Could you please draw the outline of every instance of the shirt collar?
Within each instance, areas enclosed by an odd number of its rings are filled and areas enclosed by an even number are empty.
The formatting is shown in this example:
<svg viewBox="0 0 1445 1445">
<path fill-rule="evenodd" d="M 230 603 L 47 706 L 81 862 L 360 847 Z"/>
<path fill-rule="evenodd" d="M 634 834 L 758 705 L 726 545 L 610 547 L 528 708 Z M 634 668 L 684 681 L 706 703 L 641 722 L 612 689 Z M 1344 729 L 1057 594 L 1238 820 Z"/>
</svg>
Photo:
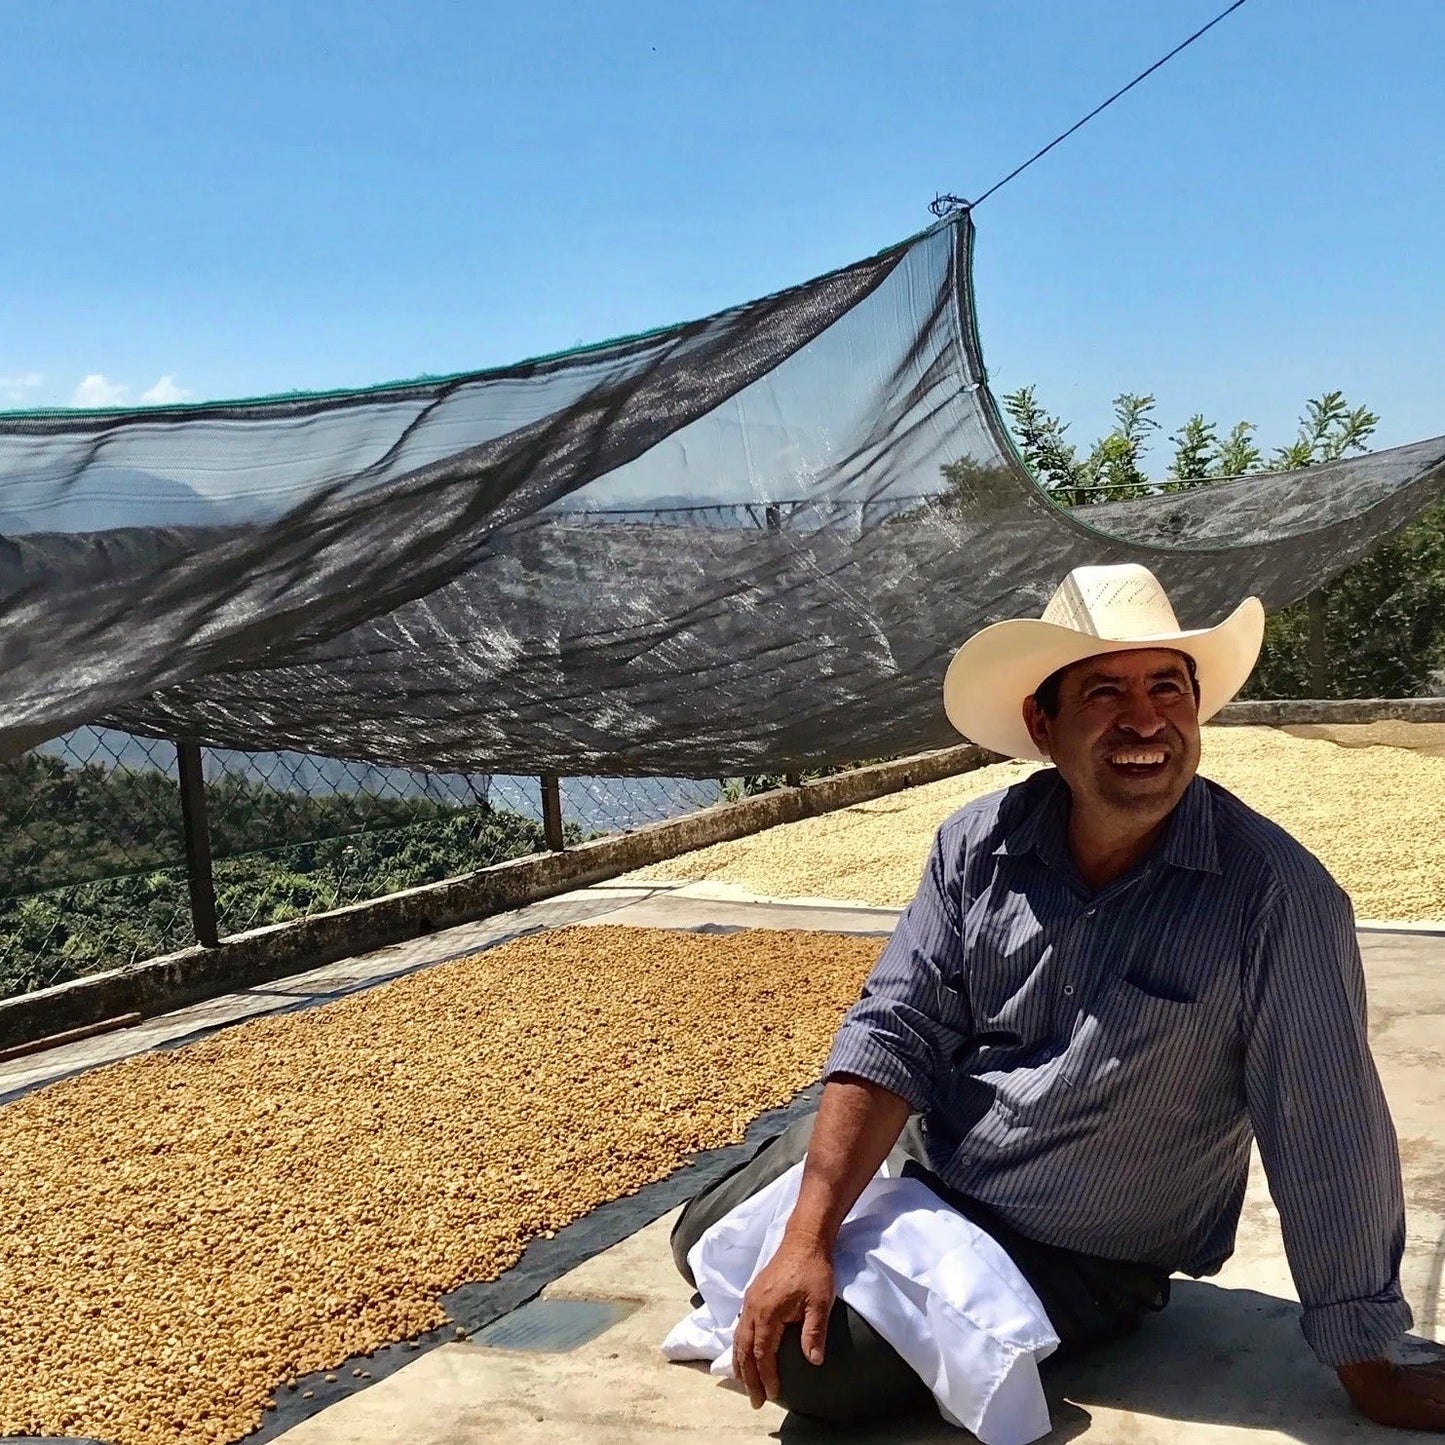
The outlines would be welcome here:
<svg viewBox="0 0 1445 1445">
<path fill-rule="evenodd" d="M 1207 783 L 1196 774 L 1171 816 L 1158 852 L 1161 860 L 1174 866 L 1215 873 L 1220 872 L 1216 842 L 1212 801 Z"/>
<path fill-rule="evenodd" d="M 1025 787 L 1034 795 L 1027 802 L 1021 816 L 1007 832 L 995 850 L 997 856 L 1023 856 L 1032 852 L 1053 867 L 1072 868 L 1067 845 L 1067 826 L 1069 794 L 1056 769 L 1050 767 L 1026 782 Z"/>
<path fill-rule="evenodd" d="M 1050 866 L 1071 870 L 1073 866 L 1067 843 L 1068 790 L 1055 769 L 1049 768 L 1039 795 L 993 851 L 1000 856 L 1020 856 L 1032 852 Z M 1212 803 L 1206 782 L 1198 776 L 1194 777 L 1171 815 L 1156 853 L 1159 860 L 1173 866 L 1218 874 L 1219 870 Z"/>
</svg>

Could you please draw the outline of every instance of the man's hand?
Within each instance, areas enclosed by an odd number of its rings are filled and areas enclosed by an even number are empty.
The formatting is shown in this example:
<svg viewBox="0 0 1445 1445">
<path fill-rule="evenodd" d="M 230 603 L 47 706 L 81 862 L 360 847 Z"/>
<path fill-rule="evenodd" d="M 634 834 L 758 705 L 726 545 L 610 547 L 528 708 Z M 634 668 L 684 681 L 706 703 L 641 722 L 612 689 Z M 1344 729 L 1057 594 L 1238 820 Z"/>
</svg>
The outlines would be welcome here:
<svg viewBox="0 0 1445 1445">
<path fill-rule="evenodd" d="M 780 1395 L 776 1356 L 784 1326 L 801 1321 L 803 1354 L 814 1366 L 822 1364 L 828 1323 L 835 1296 L 832 1249 L 844 1219 L 897 1140 L 909 1115 L 909 1102 L 878 1084 L 843 1074 L 826 1082 L 800 1182 L 798 1197 L 777 1253 L 747 1289 L 734 1340 L 734 1374 L 745 1386 L 755 1409 Z"/>
<path fill-rule="evenodd" d="M 1397 1428 L 1445 1432 L 1445 1359 L 1418 1364 L 1396 1364 L 1386 1360 L 1373 1360 L 1337 1367 L 1339 1378 L 1359 1411 L 1376 1423 Z"/>
<path fill-rule="evenodd" d="M 786 1234 L 775 1255 L 746 1291 L 734 1341 L 733 1366 L 737 1378 L 746 1386 L 753 1408 L 760 1408 L 765 1400 L 777 1400 L 780 1392 L 776 1355 L 784 1326 L 801 1320 L 804 1356 L 815 1366 L 823 1362 L 828 1322 L 835 1295 L 834 1271 L 827 1248 L 814 1240 L 792 1240 Z"/>
</svg>

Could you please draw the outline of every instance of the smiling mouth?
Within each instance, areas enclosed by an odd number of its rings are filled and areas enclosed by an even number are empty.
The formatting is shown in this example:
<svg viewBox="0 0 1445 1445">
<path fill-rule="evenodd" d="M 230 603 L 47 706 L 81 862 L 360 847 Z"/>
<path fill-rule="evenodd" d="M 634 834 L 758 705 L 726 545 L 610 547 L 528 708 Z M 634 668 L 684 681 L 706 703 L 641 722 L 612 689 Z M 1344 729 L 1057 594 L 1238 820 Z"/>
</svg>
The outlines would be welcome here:
<svg viewBox="0 0 1445 1445">
<path fill-rule="evenodd" d="M 1121 776 L 1144 779 L 1159 776 L 1167 769 L 1169 758 L 1167 751 L 1161 748 L 1134 748 L 1116 751 L 1108 756 L 1107 761 L 1112 770 Z"/>
</svg>

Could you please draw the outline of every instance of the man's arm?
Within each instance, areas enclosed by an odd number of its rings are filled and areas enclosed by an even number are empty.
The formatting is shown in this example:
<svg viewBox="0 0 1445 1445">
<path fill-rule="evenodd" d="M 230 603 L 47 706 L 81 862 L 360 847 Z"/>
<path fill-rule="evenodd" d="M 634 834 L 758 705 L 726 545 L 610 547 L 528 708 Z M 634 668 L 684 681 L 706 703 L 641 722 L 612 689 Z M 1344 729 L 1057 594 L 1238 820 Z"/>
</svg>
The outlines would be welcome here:
<svg viewBox="0 0 1445 1445">
<path fill-rule="evenodd" d="M 803 1354 L 815 1365 L 822 1364 L 828 1321 L 835 1294 L 831 1256 L 841 1224 L 897 1140 L 910 1113 L 909 1101 L 876 1084 L 844 1075 L 831 1079 L 824 1089 L 803 1172 L 798 1198 L 776 1254 L 748 1288 L 734 1341 L 734 1372 L 746 1387 L 754 1408 L 779 1396 L 776 1352 L 785 1325 L 801 1321 Z"/>
<path fill-rule="evenodd" d="M 1387 1349 L 1412 1323 L 1398 1280 L 1404 1244 L 1404 1210 L 1397 1141 L 1368 1043 L 1363 972 L 1349 900 L 1324 880 L 1281 887 L 1270 903 L 1247 972 L 1244 997 L 1246 1098 L 1272 1195 L 1280 1214 L 1285 1248 L 1304 1310 L 1301 1328 L 1318 1357 L 1334 1368 L 1357 1408 L 1376 1422 L 1422 1429 L 1445 1429 L 1445 1372 L 1438 1366 L 1396 1366 L 1385 1358 Z"/>
<path fill-rule="evenodd" d="M 826 1083 L 795 1206 L 776 1256 L 753 1282 L 745 1296 L 734 1346 L 734 1372 L 746 1385 L 755 1408 L 778 1394 L 776 1348 L 784 1325 L 802 1320 L 804 1355 L 814 1364 L 821 1363 L 835 1287 L 831 1254 L 843 1220 L 896 1141 L 911 1111 L 927 1110 L 972 1024 L 965 997 L 958 987 L 962 945 L 955 869 L 961 860 L 962 842 L 945 827 L 936 837 L 918 889 L 838 1033 L 824 1071 Z"/>
</svg>

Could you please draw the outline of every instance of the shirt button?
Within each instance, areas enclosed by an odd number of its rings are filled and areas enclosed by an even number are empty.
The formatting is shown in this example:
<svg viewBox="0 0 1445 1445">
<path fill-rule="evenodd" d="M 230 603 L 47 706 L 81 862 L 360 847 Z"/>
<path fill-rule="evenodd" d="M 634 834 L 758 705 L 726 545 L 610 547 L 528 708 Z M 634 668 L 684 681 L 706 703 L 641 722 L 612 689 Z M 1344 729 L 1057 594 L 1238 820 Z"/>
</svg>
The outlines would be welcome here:
<svg viewBox="0 0 1445 1445">
<path fill-rule="evenodd" d="M 1085 910 L 1084 916 L 1087 918 L 1091 918 L 1096 915 L 1097 909 L 1094 905 Z"/>
<path fill-rule="evenodd" d="M 1063 994 L 1066 996 L 1072 996 L 1074 992 L 1074 987 L 1070 984 L 1066 984 L 1063 988 Z"/>
</svg>

